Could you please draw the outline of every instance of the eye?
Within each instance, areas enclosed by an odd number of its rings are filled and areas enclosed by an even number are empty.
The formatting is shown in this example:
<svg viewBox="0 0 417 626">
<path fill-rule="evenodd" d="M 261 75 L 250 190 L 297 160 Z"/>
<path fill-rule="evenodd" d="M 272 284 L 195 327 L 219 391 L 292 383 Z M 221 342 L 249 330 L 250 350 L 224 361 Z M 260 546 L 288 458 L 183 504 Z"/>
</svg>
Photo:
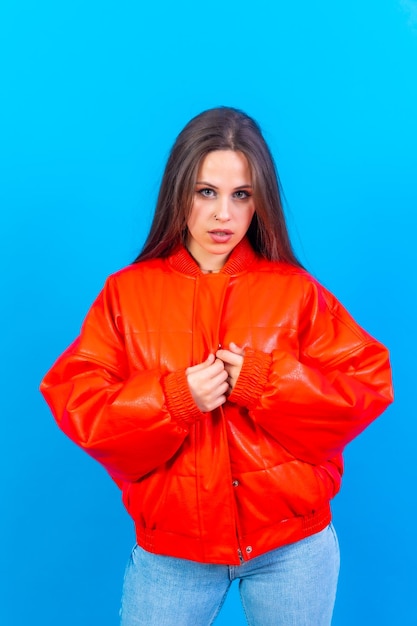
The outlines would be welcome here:
<svg viewBox="0 0 417 626">
<path fill-rule="evenodd" d="M 203 188 L 198 190 L 197 189 L 197 193 L 206 198 L 210 198 L 215 197 L 215 192 L 213 189 L 209 188 Z"/>
<path fill-rule="evenodd" d="M 244 190 L 239 190 L 234 193 L 234 197 L 238 199 L 239 200 L 247 199 L 247 198 L 251 197 L 251 194 L 248 192 Z"/>
</svg>

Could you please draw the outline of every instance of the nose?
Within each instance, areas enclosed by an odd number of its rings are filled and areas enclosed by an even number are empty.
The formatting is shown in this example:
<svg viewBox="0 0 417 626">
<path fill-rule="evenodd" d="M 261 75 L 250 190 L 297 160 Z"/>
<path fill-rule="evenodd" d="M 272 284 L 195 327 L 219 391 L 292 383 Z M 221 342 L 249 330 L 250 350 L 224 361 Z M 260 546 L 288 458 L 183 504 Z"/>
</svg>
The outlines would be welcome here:
<svg viewBox="0 0 417 626">
<path fill-rule="evenodd" d="M 227 197 L 221 197 L 216 208 L 216 217 L 218 221 L 227 222 L 230 218 L 230 199 Z"/>
</svg>

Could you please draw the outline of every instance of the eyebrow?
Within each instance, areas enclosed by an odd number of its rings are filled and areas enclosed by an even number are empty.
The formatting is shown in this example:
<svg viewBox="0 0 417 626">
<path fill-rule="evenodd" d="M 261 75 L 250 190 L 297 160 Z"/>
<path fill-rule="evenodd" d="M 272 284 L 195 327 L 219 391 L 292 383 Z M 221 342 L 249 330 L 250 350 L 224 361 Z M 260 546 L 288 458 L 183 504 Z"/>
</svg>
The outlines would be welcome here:
<svg viewBox="0 0 417 626">
<path fill-rule="evenodd" d="M 196 185 L 203 185 L 214 189 L 218 189 L 219 188 L 215 185 L 207 181 L 196 181 Z M 252 189 L 252 185 L 251 184 L 247 184 L 245 183 L 234 188 L 234 190 L 245 189 L 245 188 Z"/>
</svg>

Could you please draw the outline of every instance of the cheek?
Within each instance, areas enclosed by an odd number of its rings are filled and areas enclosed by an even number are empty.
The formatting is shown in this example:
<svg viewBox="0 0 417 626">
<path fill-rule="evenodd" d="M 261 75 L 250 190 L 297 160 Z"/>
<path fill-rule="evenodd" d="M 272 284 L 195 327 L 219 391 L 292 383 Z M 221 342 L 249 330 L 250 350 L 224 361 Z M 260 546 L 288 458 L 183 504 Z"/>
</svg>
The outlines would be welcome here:
<svg viewBox="0 0 417 626">
<path fill-rule="evenodd" d="M 255 210 L 253 206 L 248 212 L 246 216 L 246 220 L 245 223 L 246 229 L 248 229 L 250 225 L 252 220 L 255 213 Z"/>
<path fill-rule="evenodd" d="M 187 226 L 189 230 L 191 230 L 195 228 L 196 223 L 198 220 L 198 212 L 197 208 L 193 205 L 190 212 L 187 222 Z"/>
<path fill-rule="evenodd" d="M 209 203 L 203 201 L 199 203 L 198 200 L 193 203 L 187 222 L 187 226 L 189 230 L 199 228 L 205 228 L 208 220 L 213 216 L 214 210 L 213 206 L 209 206 Z"/>
</svg>

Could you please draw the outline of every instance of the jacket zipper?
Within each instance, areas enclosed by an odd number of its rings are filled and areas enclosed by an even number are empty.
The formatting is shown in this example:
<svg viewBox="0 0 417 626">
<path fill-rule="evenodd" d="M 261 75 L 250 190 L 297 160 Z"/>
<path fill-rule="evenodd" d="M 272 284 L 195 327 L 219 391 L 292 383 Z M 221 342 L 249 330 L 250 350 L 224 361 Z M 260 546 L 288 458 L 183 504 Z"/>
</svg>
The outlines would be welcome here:
<svg viewBox="0 0 417 626">
<path fill-rule="evenodd" d="M 240 544 L 239 535 L 240 537 L 239 528 L 239 522 L 237 509 L 235 496 L 232 489 L 231 497 L 233 502 L 234 518 L 235 532 L 236 536 L 237 550 L 237 554 L 240 564 L 243 564 L 245 561 L 242 550 Z M 222 405 L 217 409 L 220 413 L 222 419 L 223 427 L 226 430 L 224 411 Z M 230 472 L 229 480 L 231 485 L 232 480 L 232 476 Z M 230 459 L 229 461 L 229 469 L 230 467 Z"/>
</svg>

